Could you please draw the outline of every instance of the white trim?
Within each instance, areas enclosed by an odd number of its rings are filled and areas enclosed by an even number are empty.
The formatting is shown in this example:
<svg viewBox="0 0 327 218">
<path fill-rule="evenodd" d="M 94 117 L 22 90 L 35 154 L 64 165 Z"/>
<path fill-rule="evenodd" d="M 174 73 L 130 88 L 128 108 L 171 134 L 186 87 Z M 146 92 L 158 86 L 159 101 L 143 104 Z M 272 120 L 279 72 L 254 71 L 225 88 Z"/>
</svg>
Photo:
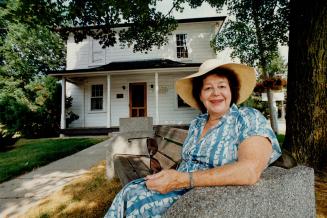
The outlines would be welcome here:
<svg viewBox="0 0 327 218">
<path fill-rule="evenodd" d="M 109 74 L 107 74 L 107 127 L 108 129 L 111 125 L 111 96 L 110 92 L 111 86 L 111 75 Z"/>
<path fill-rule="evenodd" d="M 160 121 L 159 116 L 159 93 L 158 95 L 159 87 L 159 79 L 158 72 L 155 72 L 155 111 L 156 109 L 155 113 L 156 115 L 155 120 L 155 124 L 158 125 Z"/>
<path fill-rule="evenodd" d="M 62 87 L 61 104 L 61 117 L 60 128 L 62 129 L 66 129 L 66 124 L 65 107 L 66 91 L 66 81 L 65 77 L 62 77 L 62 81 L 61 82 Z"/>
<path fill-rule="evenodd" d="M 189 38 L 188 33 L 182 32 L 178 32 L 180 33 L 175 33 L 174 41 L 175 49 L 175 56 L 176 60 L 183 61 L 191 61 L 190 52 L 190 44 L 188 38 Z M 185 44 L 187 52 L 187 56 L 189 57 L 186 58 L 182 57 L 178 58 L 177 55 L 177 48 L 182 46 L 177 46 L 177 35 L 185 35 Z"/>
<path fill-rule="evenodd" d="M 102 113 L 106 113 L 107 110 L 105 106 L 107 105 L 106 99 L 105 92 L 106 85 L 105 82 L 101 81 L 92 81 L 86 85 L 88 85 L 88 95 L 87 100 L 89 105 L 88 106 L 87 110 L 87 114 Z M 92 85 L 102 85 L 103 87 L 102 105 L 102 109 L 99 109 L 91 110 L 91 106 L 92 92 Z"/>
<path fill-rule="evenodd" d="M 154 71 L 159 73 L 163 73 L 182 72 L 194 72 L 194 73 L 198 71 L 199 67 L 189 67 L 185 68 L 170 68 L 142 69 L 133 70 L 115 71 L 106 71 L 96 72 L 92 71 L 88 72 L 72 73 L 52 74 L 47 74 L 50 76 L 65 76 L 68 78 L 72 78 L 78 76 L 84 76 L 88 77 L 106 75 L 109 73 L 111 75 L 121 75 L 132 74 L 132 73 L 136 74 L 141 73 L 139 74 L 149 73 L 153 74 Z"/>
</svg>

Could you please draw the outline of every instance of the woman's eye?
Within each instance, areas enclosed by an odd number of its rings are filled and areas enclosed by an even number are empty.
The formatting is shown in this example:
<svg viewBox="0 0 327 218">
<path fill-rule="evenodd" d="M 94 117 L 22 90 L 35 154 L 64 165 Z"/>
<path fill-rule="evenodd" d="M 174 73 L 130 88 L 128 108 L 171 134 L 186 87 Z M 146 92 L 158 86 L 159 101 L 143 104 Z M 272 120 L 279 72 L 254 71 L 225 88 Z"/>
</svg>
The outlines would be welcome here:
<svg viewBox="0 0 327 218">
<path fill-rule="evenodd" d="M 207 91 L 212 89 L 212 87 L 205 87 L 204 90 Z"/>
<path fill-rule="evenodd" d="M 220 89 L 223 89 L 227 87 L 224 85 L 219 86 Z"/>
</svg>

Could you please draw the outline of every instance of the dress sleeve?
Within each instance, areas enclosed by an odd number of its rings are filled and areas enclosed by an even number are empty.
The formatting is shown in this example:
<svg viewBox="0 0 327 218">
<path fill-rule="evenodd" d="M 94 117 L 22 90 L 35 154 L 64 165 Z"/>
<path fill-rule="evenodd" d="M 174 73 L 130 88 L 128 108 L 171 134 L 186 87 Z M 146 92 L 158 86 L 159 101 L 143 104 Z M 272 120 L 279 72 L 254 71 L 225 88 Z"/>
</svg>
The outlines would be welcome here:
<svg viewBox="0 0 327 218">
<path fill-rule="evenodd" d="M 240 143 L 246 139 L 247 138 L 253 136 L 262 136 L 267 138 L 271 141 L 273 151 L 269 161 L 269 164 L 273 163 L 276 160 L 280 157 L 281 153 L 281 149 L 278 141 L 277 138 L 270 125 L 266 118 L 257 110 L 252 108 L 243 108 L 241 111 L 241 119 L 240 140 L 239 138 Z"/>
</svg>

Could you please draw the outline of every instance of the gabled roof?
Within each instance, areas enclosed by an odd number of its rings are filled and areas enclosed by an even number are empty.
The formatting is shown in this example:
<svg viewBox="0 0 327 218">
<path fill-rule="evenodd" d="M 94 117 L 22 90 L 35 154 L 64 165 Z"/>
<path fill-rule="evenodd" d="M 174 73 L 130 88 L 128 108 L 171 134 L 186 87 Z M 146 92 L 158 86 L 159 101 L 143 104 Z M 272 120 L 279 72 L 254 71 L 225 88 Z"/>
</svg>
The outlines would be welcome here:
<svg viewBox="0 0 327 218">
<path fill-rule="evenodd" d="M 200 63 L 186 63 L 178 62 L 168 59 L 152 59 L 148 60 L 127 61 L 119 62 L 112 62 L 108 64 L 92 68 L 82 69 L 67 70 L 57 71 L 48 72 L 48 75 L 56 76 L 57 75 L 70 75 L 76 73 L 88 73 L 106 71 L 106 72 L 111 71 L 124 71 L 128 70 L 147 69 L 171 68 L 179 68 L 198 67 L 202 64 Z"/>
</svg>

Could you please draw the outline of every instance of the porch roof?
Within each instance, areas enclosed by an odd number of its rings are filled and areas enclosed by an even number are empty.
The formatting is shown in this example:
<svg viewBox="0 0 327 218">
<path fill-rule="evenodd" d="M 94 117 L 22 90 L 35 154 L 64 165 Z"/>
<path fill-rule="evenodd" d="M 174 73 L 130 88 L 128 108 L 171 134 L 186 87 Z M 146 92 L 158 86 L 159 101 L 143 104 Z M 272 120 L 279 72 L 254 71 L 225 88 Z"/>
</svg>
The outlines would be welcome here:
<svg viewBox="0 0 327 218">
<path fill-rule="evenodd" d="M 144 60 L 130 61 L 116 62 L 112 62 L 108 64 L 96 67 L 84 69 L 65 70 L 48 72 L 48 75 L 56 76 L 63 75 L 69 75 L 84 73 L 100 72 L 104 71 L 108 72 L 109 71 L 115 71 L 136 70 L 147 69 L 170 68 L 179 68 L 198 67 L 202 64 L 200 63 L 186 63 L 178 62 L 168 59 L 153 59 L 149 60 Z"/>
</svg>

